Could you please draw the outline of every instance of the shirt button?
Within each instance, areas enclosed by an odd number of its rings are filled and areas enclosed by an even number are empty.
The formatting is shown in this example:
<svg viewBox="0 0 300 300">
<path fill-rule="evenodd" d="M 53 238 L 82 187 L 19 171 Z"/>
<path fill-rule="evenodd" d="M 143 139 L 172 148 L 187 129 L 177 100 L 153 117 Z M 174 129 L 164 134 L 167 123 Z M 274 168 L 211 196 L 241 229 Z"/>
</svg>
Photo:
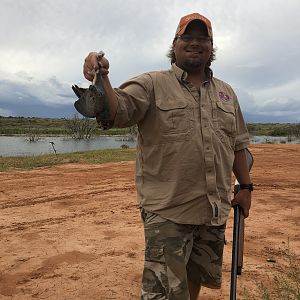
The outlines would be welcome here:
<svg viewBox="0 0 300 300">
<path fill-rule="evenodd" d="M 209 191 L 209 195 L 213 195 L 213 192 L 211 191 Z"/>
</svg>

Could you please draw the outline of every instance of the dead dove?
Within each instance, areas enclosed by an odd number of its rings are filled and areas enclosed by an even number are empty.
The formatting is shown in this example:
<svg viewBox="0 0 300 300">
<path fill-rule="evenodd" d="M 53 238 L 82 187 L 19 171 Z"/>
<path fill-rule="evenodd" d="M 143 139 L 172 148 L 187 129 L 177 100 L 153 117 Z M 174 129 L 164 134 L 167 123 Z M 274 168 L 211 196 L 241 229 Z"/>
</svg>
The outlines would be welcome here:
<svg viewBox="0 0 300 300">
<path fill-rule="evenodd" d="M 110 118 L 109 101 L 105 93 L 100 72 L 97 70 L 92 84 L 87 89 L 81 88 L 74 84 L 72 87 L 72 89 L 79 99 L 75 101 L 74 105 L 76 109 L 79 113 L 85 117 L 90 118 L 95 118 L 97 115 L 97 121 L 102 129 L 108 129 L 112 127 L 113 122 Z M 104 56 L 104 52 L 100 51 L 97 56 L 98 59 L 100 59 Z"/>
</svg>

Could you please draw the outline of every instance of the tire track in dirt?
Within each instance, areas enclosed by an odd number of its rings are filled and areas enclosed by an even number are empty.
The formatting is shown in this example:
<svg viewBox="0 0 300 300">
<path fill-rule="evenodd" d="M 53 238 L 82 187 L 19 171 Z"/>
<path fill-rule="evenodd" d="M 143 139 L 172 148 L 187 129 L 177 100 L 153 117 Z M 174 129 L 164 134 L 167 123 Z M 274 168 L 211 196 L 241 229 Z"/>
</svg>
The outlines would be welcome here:
<svg viewBox="0 0 300 300">
<path fill-rule="evenodd" d="M 135 189 L 134 185 L 130 185 L 132 186 L 124 187 L 115 187 L 96 189 L 93 190 L 88 192 L 83 189 L 80 192 L 64 194 L 59 196 L 51 196 L 47 195 L 34 197 L 23 198 L 19 200 L 13 200 L 13 203 L 7 202 L 3 204 L 0 205 L 0 209 L 14 208 L 18 207 L 29 206 L 48 203 L 57 201 L 64 200 L 67 198 L 71 199 L 74 198 L 80 198 L 81 196 L 85 196 L 102 195 L 108 193 L 114 192 L 118 192 L 135 191 Z"/>
<path fill-rule="evenodd" d="M 0 226 L 0 230 L 4 230 L 17 231 L 24 230 L 30 228 L 36 228 L 36 227 L 40 228 L 45 226 L 54 225 L 60 224 L 72 219 L 78 218 L 90 215 L 95 215 L 98 213 L 97 212 L 93 210 L 86 212 L 78 213 L 71 215 L 63 217 L 53 218 L 49 218 L 41 220 L 25 222 L 12 223 L 12 224 L 8 226 L 4 226 L 4 225 Z"/>
<path fill-rule="evenodd" d="M 75 264 L 79 264 L 83 262 L 90 262 L 96 259 L 97 257 L 96 255 L 88 253 L 83 253 L 79 251 L 72 251 L 53 256 L 49 258 L 42 262 L 41 266 L 31 271 L 27 272 L 19 272 L 11 274 L 0 273 L 0 294 L 10 296 L 22 292 L 18 288 L 18 286 L 21 286 L 35 280 L 47 279 L 51 279 L 64 276 L 61 274 L 52 274 L 58 267 L 64 263 L 70 265 Z"/>
</svg>

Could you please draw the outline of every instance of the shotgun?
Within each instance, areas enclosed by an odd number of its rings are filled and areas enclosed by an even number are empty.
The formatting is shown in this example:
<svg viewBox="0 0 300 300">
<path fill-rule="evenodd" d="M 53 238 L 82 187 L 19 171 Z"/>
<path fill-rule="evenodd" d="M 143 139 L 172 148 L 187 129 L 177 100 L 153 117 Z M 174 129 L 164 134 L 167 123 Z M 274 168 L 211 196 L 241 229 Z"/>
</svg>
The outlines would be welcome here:
<svg viewBox="0 0 300 300">
<path fill-rule="evenodd" d="M 239 205 L 234 205 L 234 216 L 233 235 L 232 256 L 231 275 L 230 296 L 230 300 L 236 300 L 237 275 L 242 275 L 243 260 L 244 240 L 244 217 L 242 209 Z M 245 151 L 248 167 L 250 172 L 254 160 L 252 155 L 250 151 L 246 147 Z M 239 190 L 239 183 L 236 179 L 234 187 L 234 194 L 236 195 Z"/>
</svg>

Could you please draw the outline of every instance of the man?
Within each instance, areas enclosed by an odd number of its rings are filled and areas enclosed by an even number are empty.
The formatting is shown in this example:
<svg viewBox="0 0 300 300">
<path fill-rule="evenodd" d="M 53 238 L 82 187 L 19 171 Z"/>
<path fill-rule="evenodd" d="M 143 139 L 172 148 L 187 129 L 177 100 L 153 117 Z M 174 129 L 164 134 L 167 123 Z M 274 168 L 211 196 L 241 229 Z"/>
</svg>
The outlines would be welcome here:
<svg viewBox="0 0 300 300">
<path fill-rule="evenodd" d="M 92 80 L 99 65 L 104 87 L 110 102 L 110 111 L 115 127 L 126 127 L 137 124 L 138 128 L 136 170 L 136 184 L 145 233 L 145 262 L 142 283 L 141 299 L 197 299 L 202 285 L 213 289 L 220 288 L 225 226 L 231 207 L 231 170 L 244 188 L 235 197 L 234 202 L 241 205 L 245 218 L 249 215 L 252 185 L 250 180 L 244 148 L 249 144 L 248 134 L 235 93 L 229 85 L 213 77 L 210 65 L 214 58 L 213 39 L 211 23 L 207 18 L 197 13 L 181 17 L 169 55 L 172 65 L 170 70 L 143 74 L 124 83 L 119 88 L 111 89 L 108 77 L 108 61 L 104 58 L 97 62 L 97 52 L 91 52 L 85 60 L 83 73 L 88 80 Z"/>
</svg>

